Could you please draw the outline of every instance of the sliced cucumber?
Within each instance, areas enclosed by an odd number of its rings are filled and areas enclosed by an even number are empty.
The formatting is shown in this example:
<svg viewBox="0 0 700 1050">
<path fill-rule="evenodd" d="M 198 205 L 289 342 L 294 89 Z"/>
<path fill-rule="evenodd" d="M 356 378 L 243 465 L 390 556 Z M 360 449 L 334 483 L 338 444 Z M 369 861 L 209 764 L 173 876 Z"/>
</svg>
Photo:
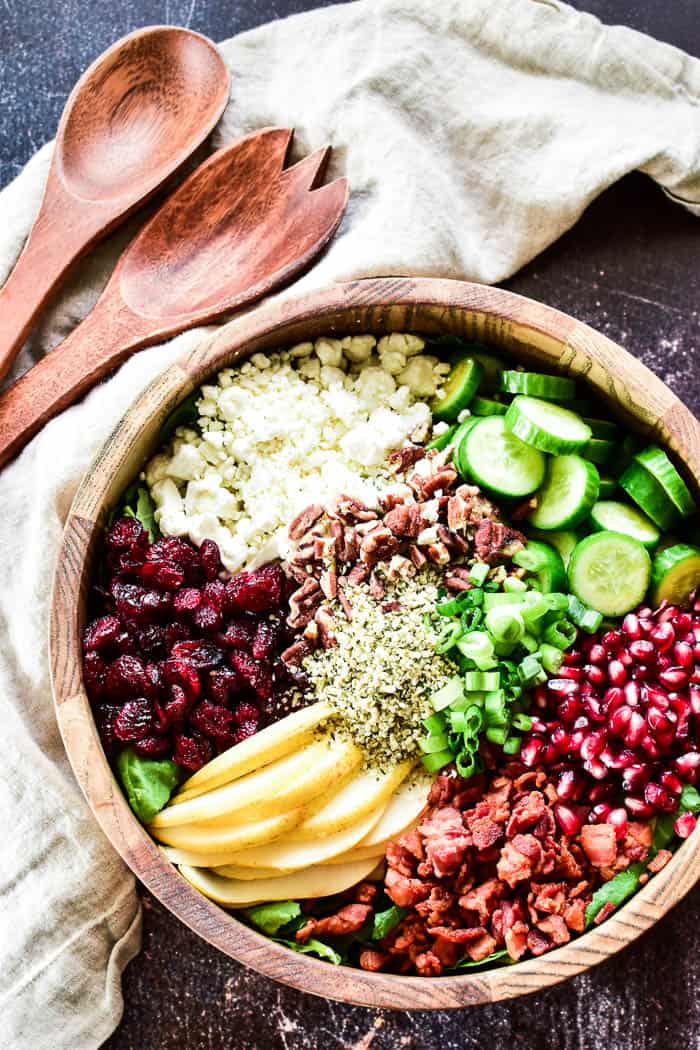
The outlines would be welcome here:
<svg viewBox="0 0 700 1050">
<path fill-rule="evenodd" d="M 461 472 L 463 463 L 468 475 L 479 485 L 501 496 L 519 498 L 529 495 L 537 490 L 544 480 L 546 465 L 545 456 L 538 450 L 526 444 L 507 430 L 504 416 L 490 416 L 478 419 L 461 442 L 458 466 Z"/>
<path fill-rule="evenodd" d="M 506 393 L 527 395 L 553 401 L 566 401 L 575 397 L 576 389 L 574 381 L 565 377 L 545 375 L 537 373 L 508 370 L 501 374 L 501 390 Z"/>
<path fill-rule="evenodd" d="M 617 492 L 618 484 L 617 479 L 601 474 L 600 477 L 600 482 L 599 499 L 609 499 Z"/>
<path fill-rule="evenodd" d="M 700 547 L 680 543 L 665 549 L 654 557 L 652 565 L 653 600 L 656 605 L 665 600 L 674 605 L 682 605 L 686 603 L 690 595 L 700 587 Z"/>
<path fill-rule="evenodd" d="M 434 416 L 441 420 L 454 421 L 462 410 L 467 407 L 477 391 L 483 372 L 482 366 L 472 357 L 464 357 L 453 366 L 444 384 L 444 397 L 434 400 L 431 407 Z"/>
<path fill-rule="evenodd" d="M 656 480 L 682 516 L 689 516 L 696 508 L 695 503 L 685 483 L 665 452 L 657 446 L 651 446 L 636 455 L 635 461 L 646 469 Z"/>
<path fill-rule="evenodd" d="M 635 456 L 641 447 L 641 443 L 637 437 L 631 434 L 627 434 L 620 444 L 616 454 L 613 466 L 613 471 L 618 477 L 622 474 L 632 462 Z"/>
<path fill-rule="evenodd" d="M 611 440 L 600 438 L 592 438 L 582 450 L 582 455 L 594 463 L 603 465 L 608 463 L 612 456 L 616 448 L 616 443 Z"/>
<path fill-rule="evenodd" d="M 678 511 L 656 479 L 635 458 L 619 478 L 619 485 L 651 520 L 662 530 L 669 529 L 679 521 L 680 516 Z"/>
<path fill-rule="evenodd" d="M 551 544 L 535 540 L 529 540 L 527 546 L 513 556 L 513 562 L 533 576 L 536 584 L 536 589 L 544 593 L 563 592 L 567 590 L 567 575 L 563 560 L 559 552 Z"/>
<path fill-rule="evenodd" d="M 555 548 L 560 555 L 565 566 L 567 567 L 572 553 L 581 538 L 579 534 L 573 530 L 564 530 L 542 531 L 536 529 L 532 529 L 528 532 L 533 538 L 541 540 Z"/>
<path fill-rule="evenodd" d="M 458 428 L 458 424 L 453 424 L 443 433 L 433 439 L 425 446 L 427 450 L 432 450 L 434 449 L 440 451 L 447 447 L 447 446 L 451 441 Z"/>
<path fill-rule="evenodd" d="M 480 384 L 480 390 L 486 393 L 494 392 L 500 390 L 500 377 L 503 370 L 503 363 L 500 358 L 486 350 L 476 349 L 470 355 L 482 366 L 483 372 Z M 475 344 L 476 347 L 481 344 Z"/>
<path fill-rule="evenodd" d="M 610 421 L 596 418 L 583 417 L 585 422 L 591 430 L 593 437 L 609 440 L 616 440 L 619 436 L 619 429 L 618 425 Z"/>
<path fill-rule="evenodd" d="M 508 409 L 507 405 L 493 399 L 481 397 L 475 397 L 471 404 L 470 409 L 475 416 L 505 415 Z"/>
<path fill-rule="evenodd" d="M 526 443 L 534 446 L 544 452 L 561 455 L 577 451 L 591 443 L 591 430 L 578 415 L 557 404 L 529 396 L 516 396 L 506 414 L 506 425 L 508 429 Z"/>
<path fill-rule="evenodd" d="M 660 538 L 660 532 L 652 521 L 635 508 L 618 501 L 605 500 L 596 502 L 591 511 L 591 523 L 596 531 L 614 531 L 621 532 L 638 540 L 649 549 L 655 548 Z"/>
<path fill-rule="evenodd" d="M 466 436 L 478 420 L 478 417 L 470 417 L 459 424 L 453 435 L 452 440 L 454 448 L 452 459 L 460 474 L 467 477 L 467 468 L 466 461 L 464 457 L 464 440 Z"/>
<path fill-rule="evenodd" d="M 618 532 L 606 531 L 594 533 L 582 540 L 573 551 L 568 570 L 570 590 L 587 606 L 606 616 L 615 617 L 623 616 L 642 602 L 649 586 L 651 575 L 651 560 L 647 549 L 638 540 Z"/>
<path fill-rule="evenodd" d="M 555 530 L 571 528 L 581 523 L 588 515 L 599 494 L 599 476 L 595 465 L 577 455 L 556 456 L 550 460 L 545 481 L 537 496 L 537 507 L 529 514 L 529 521 L 536 528 L 547 530 Z"/>
</svg>

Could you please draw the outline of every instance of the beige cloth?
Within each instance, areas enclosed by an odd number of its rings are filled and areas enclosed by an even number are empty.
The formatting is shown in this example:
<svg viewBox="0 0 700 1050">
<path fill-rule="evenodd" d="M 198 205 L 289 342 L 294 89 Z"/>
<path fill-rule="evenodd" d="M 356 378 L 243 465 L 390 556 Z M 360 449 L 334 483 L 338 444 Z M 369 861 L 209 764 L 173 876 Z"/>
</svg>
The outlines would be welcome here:
<svg viewBox="0 0 700 1050">
<path fill-rule="evenodd" d="M 296 289 L 361 275 L 399 272 L 498 281 L 510 275 L 573 224 L 591 199 L 623 174 L 640 168 L 700 214 L 700 61 L 625 28 L 603 28 L 596 19 L 549 0 L 365 0 L 271 24 L 221 45 L 234 75 L 231 102 L 217 132 L 217 144 L 269 123 L 296 126 L 296 148 L 305 152 L 329 142 L 334 146 L 332 173 L 346 172 L 353 188 L 347 216 L 332 248 Z M 201 337 L 201 330 L 133 357 L 113 379 L 50 424 L 0 477 L 0 753 L 3 765 L 0 792 L 0 1044 L 14 1050 L 81 1050 L 98 1046 L 118 1022 L 122 1010 L 120 971 L 139 948 L 140 920 L 134 881 L 104 839 L 75 785 L 55 726 L 49 688 L 45 642 L 50 581 L 61 528 L 81 474 L 101 441 L 138 391 L 157 371 Z M 89 257 L 34 333 L 18 367 L 41 355 L 69 331 L 92 304 L 129 232 L 124 231 Z M 52 148 L 45 146 L 0 197 L 0 282 L 14 262 L 37 208 Z"/>
</svg>

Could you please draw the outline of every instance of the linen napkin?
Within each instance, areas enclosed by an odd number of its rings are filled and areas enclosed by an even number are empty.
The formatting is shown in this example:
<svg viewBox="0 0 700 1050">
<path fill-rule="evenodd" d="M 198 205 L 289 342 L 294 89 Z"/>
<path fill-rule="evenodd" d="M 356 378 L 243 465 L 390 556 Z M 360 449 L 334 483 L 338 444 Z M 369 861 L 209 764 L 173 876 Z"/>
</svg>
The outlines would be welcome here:
<svg viewBox="0 0 700 1050">
<path fill-rule="evenodd" d="M 596 195 L 627 172 L 639 168 L 688 209 L 700 215 L 700 61 L 624 27 L 609 28 L 555 0 L 362 0 L 267 25 L 220 45 L 234 75 L 231 101 L 214 137 L 217 146 L 262 125 L 295 125 L 297 150 L 304 153 L 329 142 L 334 148 L 330 175 L 347 174 L 353 190 L 346 218 L 327 255 L 288 294 L 341 279 L 386 273 L 452 276 L 493 283 L 506 278 L 569 228 Z M 3 1045 L 14 1050 L 82 1050 L 100 1045 L 121 1016 L 120 972 L 140 947 L 140 913 L 133 879 L 104 838 L 73 780 L 53 718 L 45 644 L 51 574 L 61 531 L 74 491 L 94 452 L 139 390 L 161 369 L 202 337 L 201 329 L 134 356 L 113 378 L 50 424 L 0 476 L 0 752 L 3 768 L 0 786 L 0 1010 Z M 54 346 L 90 309 L 134 223 L 89 256 L 39 325 L 21 354 L 16 373 Z M 39 203 L 51 153 L 49 143 L 0 196 L 0 281 L 4 280 L 23 243 Z"/>
</svg>

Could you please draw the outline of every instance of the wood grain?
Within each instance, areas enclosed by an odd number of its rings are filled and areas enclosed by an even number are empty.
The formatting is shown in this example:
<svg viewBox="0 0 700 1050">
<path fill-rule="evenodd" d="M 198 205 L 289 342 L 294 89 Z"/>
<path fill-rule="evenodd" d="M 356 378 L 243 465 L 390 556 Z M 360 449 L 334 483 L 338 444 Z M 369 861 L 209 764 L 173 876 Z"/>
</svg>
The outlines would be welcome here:
<svg viewBox="0 0 700 1050">
<path fill-rule="evenodd" d="M 169 27 L 150 27 L 125 36 L 98 58 L 81 77 L 68 99 L 59 127 L 52 161 L 39 213 L 15 267 L 0 293 L 0 380 L 5 376 L 37 316 L 72 265 L 96 243 L 153 194 L 161 184 L 179 168 L 212 131 L 228 100 L 230 81 L 227 66 L 211 41 L 189 30 Z"/>
<path fill-rule="evenodd" d="M 331 238 L 341 220 L 348 200 L 348 183 L 344 177 L 322 186 L 330 148 L 320 149 L 289 168 L 284 167 L 293 135 L 291 128 L 265 128 L 217 151 L 180 186 L 124 251 L 95 307 L 72 333 L 0 397 L 0 467 L 16 454 L 48 419 L 71 404 L 136 350 L 217 318 L 261 297 L 305 269 Z"/>
<path fill-rule="evenodd" d="M 697 832 L 680 847 L 667 867 L 599 928 L 539 958 L 478 975 L 430 979 L 365 973 L 354 969 L 337 969 L 269 942 L 192 889 L 163 856 L 132 815 L 103 755 L 80 676 L 80 631 L 85 613 L 84 593 L 104 515 L 157 442 L 164 401 L 162 379 L 147 388 L 115 430 L 84 479 L 68 520 L 55 580 L 50 635 L 52 678 L 59 723 L 75 773 L 103 830 L 141 880 L 177 916 L 211 944 L 262 973 L 308 992 L 368 1006 L 408 1009 L 444 1009 L 509 998 L 537 991 L 593 966 L 630 943 L 674 905 L 700 877 L 700 838 Z M 336 335 L 411 329 L 420 332 L 452 332 L 488 340 L 511 357 L 579 377 L 640 429 L 665 443 L 680 456 L 697 495 L 700 472 L 700 427 L 689 411 L 647 369 L 614 343 L 565 314 L 503 291 L 459 282 L 389 277 L 355 282 L 260 310 L 225 327 L 182 360 L 178 381 L 166 384 L 169 405 L 213 372 L 248 354 L 324 333 Z"/>
</svg>

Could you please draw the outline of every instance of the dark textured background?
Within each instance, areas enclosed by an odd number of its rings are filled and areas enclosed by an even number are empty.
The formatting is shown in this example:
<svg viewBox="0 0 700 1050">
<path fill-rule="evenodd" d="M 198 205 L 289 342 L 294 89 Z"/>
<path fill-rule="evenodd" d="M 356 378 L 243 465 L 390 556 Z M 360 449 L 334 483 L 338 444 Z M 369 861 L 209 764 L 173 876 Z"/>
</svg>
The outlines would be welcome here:
<svg viewBox="0 0 700 1050">
<path fill-rule="evenodd" d="M 625 952 L 587 974 L 530 999 L 450 1013 L 399 1014 L 345 1006 L 298 994 L 244 969 L 204 944 L 146 896 L 144 952 L 130 965 L 124 977 L 125 1015 L 119 1030 L 105 1045 L 108 1050 L 330 1050 L 434 1050 L 514 1050 L 521 1047 L 536 1050 L 689 1050 L 700 1046 L 700 1004 L 696 990 L 700 974 L 700 886 L 666 918 Z M 643 176 L 631 176 L 607 192 L 590 207 L 576 228 L 509 282 L 508 287 L 570 312 L 620 342 L 654 369 L 697 414 L 700 410 L 699 348 L 700 268 L 700 222 L 672 204 Z M 0 184 L 12 178 L 35 149 L 53 135 L 67 93 L 83 68 L 115 39 L 138 26 L 155 23 L 186 24 L 218 40 L 271 19 L 322 4 L 316 0 L 0 0 Z M 576 0 L 575 7 L 653 34 L 700 56 L 700 0 Z"/>
</svg>

